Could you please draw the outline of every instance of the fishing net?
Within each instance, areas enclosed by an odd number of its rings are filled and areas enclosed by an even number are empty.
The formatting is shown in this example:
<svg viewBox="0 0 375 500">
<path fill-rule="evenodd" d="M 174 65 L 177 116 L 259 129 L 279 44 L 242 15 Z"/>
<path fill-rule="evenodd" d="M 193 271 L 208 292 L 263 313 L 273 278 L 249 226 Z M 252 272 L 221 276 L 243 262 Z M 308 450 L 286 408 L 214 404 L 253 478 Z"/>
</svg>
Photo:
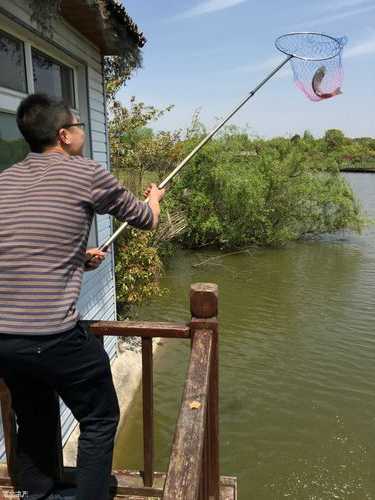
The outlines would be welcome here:
<svg viewBox="0 0 375 500">
<path fill-rule="evenodd" d="M 341 88 L 343 80 L 342 53 L 344 47 L 347 41 L 347 37 L 335 38 L 327 35 L 316 33 L 291 33 L 278 38 L 275 43 L 276 47 L 282 52 L 288 55 L 292 56 L 291 61 L 295 84 L 311 101 L 319 101 L 336 96 L 342 93 Z"/>
</svg>

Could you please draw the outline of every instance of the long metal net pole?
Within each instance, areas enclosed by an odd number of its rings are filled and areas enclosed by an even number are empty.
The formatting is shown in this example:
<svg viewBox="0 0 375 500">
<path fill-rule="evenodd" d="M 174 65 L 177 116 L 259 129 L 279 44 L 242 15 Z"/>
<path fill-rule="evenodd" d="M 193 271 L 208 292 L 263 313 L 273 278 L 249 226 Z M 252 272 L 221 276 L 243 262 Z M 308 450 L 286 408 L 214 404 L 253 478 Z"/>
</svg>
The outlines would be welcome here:
<svg viewBox="0 0 375 500">
<path fill-rule="evenodd" d="M 252 98 L 257 91 L 281 69 L 288 61 L 295 56 L 290 55 L 281 63 L 261 82 L 235 107 L 233 111 L 232 111 L 197 145 L 185 159 L 181 161 L 171 173 L 159 184 L 158 188 L 161 189 L 165 187 L 191 159 L 233 116 L 233 115 L 239 111 L 248 100 Z M 99 246 L 100 250 L 106 251 L 111 244 L 122 232 L 129 224 L 125 221 L 106 242 Z"/>
</svg>

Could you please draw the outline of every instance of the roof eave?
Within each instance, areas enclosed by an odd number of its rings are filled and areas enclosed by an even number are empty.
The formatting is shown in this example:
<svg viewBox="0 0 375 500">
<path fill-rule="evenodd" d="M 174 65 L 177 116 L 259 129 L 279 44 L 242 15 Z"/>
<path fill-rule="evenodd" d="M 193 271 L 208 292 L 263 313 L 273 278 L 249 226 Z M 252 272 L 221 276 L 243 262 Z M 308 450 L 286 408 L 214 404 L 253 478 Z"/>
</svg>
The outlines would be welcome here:
<svg viewBox="0 0 375 500">
<path fill-rule="evenodd" d="M 144 35 L 139 30 L 137 26 L 127 14 L 123 6 L 112 0 L 62 0 L 61 5 L 61 14 L 63 18 L 96 46 L 97 46 L 102 55 L 117 56 L 123 56 L 127 48 L 134 50 L 142 48 L 146 42 Z"/>
</svg>

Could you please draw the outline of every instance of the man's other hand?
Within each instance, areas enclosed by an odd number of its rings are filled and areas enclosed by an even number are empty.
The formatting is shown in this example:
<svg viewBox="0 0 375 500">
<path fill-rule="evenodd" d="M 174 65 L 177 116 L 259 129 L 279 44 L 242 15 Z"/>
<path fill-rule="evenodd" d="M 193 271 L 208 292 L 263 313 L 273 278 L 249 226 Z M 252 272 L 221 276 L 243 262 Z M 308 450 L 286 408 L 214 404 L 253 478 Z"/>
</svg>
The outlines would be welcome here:
<svg viewBox="0 0 375 500">
<path fill-rule="evenodd" d="M 102 251 L 97 248 L 86 249 L 85 263 L 84 270 L 87 271 L 91 271 L 97 269 L 105 258 L 106 254 L 107 253 Z"/>
</svg>

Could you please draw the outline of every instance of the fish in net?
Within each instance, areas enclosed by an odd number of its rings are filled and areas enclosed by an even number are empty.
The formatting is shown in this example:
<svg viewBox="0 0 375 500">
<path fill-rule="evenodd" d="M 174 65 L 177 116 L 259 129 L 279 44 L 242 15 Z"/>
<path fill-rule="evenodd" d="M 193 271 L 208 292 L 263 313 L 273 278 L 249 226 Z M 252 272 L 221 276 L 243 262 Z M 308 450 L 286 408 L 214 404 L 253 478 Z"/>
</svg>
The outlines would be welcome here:
<svg viewBox="0 0 375 500">
<path fill-rule="evenodd" d="M 296 85 L 311 101 L 319 101 L 333 97 L 342 94 L 341 88 L 344 75 L 342 63 L 342 51 L 332 59 L 320 61 L 306 61 L 299 59 L 292 59 L 291 64 Z"/>
<path fill-rule="evenodd" d="M 319 101 L 339 95 L 342 93 L 341 87 L 343 82 L 344 73 L 342 63 L 342 55 L 343 49 L 347 41 L 346 37 L 338 38 L 334 38 L 327 35 L 312 33 L 287 34 L 278 39 L 277 48 L 285 53 L 294 55 L 290 62 L 292 67 L 295 84 L 311 101 Z"/>
</svg>

